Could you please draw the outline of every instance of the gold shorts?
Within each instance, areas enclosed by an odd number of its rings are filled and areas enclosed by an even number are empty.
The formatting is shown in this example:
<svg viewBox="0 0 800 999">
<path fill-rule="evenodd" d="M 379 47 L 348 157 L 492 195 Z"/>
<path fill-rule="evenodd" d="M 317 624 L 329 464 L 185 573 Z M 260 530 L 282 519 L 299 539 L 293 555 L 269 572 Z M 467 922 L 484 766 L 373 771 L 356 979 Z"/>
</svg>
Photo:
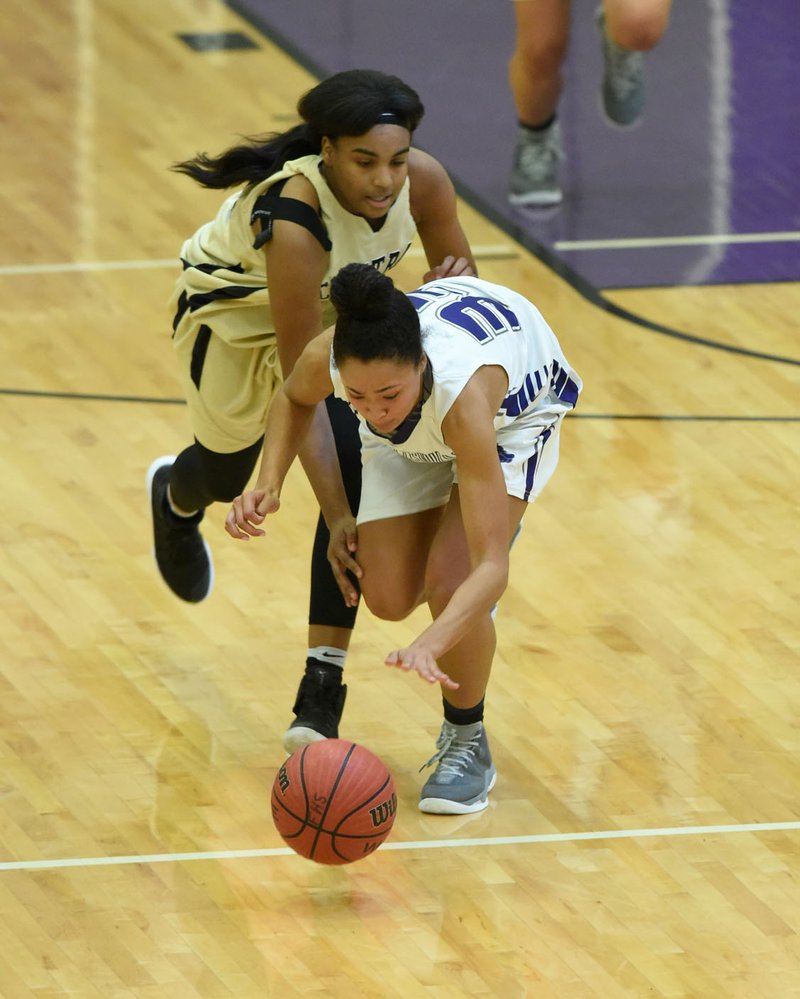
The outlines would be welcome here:
<svg viewBox="0 0 800 999">
<path fill-rule="evenodd" d="M 173 340 L 193 432 L 198 441 L 208 449 L 222 453 L 231 453 L 252 445 L 263 435 L 270 403 L 283 382 L 275 337 L 256 344 L 233 345 L 213 330 L 237 319 L 236 313 L 216 313 L 207 325 L 186 311 L 178 323 Z"/>
</svg>

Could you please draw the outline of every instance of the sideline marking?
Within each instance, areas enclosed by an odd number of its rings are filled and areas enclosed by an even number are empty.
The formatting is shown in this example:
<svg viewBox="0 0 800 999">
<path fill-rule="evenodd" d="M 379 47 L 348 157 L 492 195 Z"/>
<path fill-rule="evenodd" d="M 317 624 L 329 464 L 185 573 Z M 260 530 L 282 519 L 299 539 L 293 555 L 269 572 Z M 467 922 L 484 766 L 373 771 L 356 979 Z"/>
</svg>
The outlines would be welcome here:
<svg viewBox="0 0 800 999">
<path fill-rule="evenodd" d="M 782 831 L 800 831 L 800 821 L 704 826 L 696 826 L 542 834 L 516 836 L 398 842 L 383 843 L 378 850 L 414 850 L 556 843 L 699 835 L 709 836 L 730 833 L 762 833 Z M 0 863 L 0 871 L 38 870 L 77 867 L 107 866 L 213 860 L 227 860 L 281 856 L 298 856 L 288 847 L 276 848 L 144 855 L 4 862 Z"/>
</svg>

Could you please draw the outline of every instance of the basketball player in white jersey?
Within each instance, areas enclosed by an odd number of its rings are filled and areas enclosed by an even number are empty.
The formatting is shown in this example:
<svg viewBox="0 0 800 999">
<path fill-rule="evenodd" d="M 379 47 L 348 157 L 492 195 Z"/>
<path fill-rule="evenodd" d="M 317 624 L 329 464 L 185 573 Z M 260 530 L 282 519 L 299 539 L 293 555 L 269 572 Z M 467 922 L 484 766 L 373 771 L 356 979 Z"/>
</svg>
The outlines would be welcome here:
<svg viewBox="0 0 800 999">
<path fill-rule="evenodd" d="M 454 187 L 439 162 L 410 143 L 424 110 L 417 93 L 397 78 L 370 69 L 339 72 L 310 90 L 297 104 L 302 123 L 282 134 L 249 140 L 213 158 L 203 154 L 174 167 L 208 188 L 238 189 L 225 200 L 214 219 L 201 227 L 181 248 L 183 271 L 175 286 L 173 336 L 195 441 L 178 455 L 155 459 L 148 472 L 157 566 L 175 595 L 194 603 L 206 598 L 214 582 L 211 555 L 198 528 L 206 507 L 215 501 L 229 501 L 244 489 L 260 454 L 266 415 L 272 397 L 306 344 L 334 320 L 329 298 L 329 280 L 345 263 L 365 262 L 382 272 L 394 266 L 419 234 L 430 269 L 426 277 L 475 273 L 474 260 L 457 217 Z M 331 398 L 318 408 L 302 460 L 322 506 L 313 554 L 306 668 L 294 707 L 295 717 L 283 739 L 288 752 L 309 741 L 336 736 L 347 690 L 341 679 L 357 607 L 345 605 L 328 564 L 329 531 L 338 540 L 352 530 L 359 500 L 361 468 L 357 424 L 347 406 Z"/>
<path fill-rule="evenodd" d="M 359 598 L 348 574 L 358 576 L 369 610 L 387 620 L 400 620 L 425 600 L 434 620 L 408 647 L 390 651 L 386 664 L 418 672 L 423 679 L 442 686 L 444 721 L 433 759 L 439 765 L 421 790 L 420 809 L 432 813 L 460 814 L 485 809 L 496 776 L 483 723 L 484 699 L 496 643 L 492 610 L 507 585 L 510 542 L 529 504 L 538 496 L 556 468 L 561 420 L 576 405 L 582 384 L 538 310 L 519 293 L 470 276 L 433 280 L 407 296 L 395 289 L 390 279 L 366 265 L 346 266 L 332 282 L 332 298 L 338 314 L 336 324 L 307 347 L 274 402 L 267 425 L 261 469 L 255 488 L 236 498 L 225 522 L 228 533 L 239 539 L 263 535 L 263 518 L 278 509 L 283 481 L 312 420 L 316 404 L 331 392 L 348 401 L 360 420 L 364 477 L 356 531 L 334 557 L 334 572 L 349 605 Z"/>
</svg>

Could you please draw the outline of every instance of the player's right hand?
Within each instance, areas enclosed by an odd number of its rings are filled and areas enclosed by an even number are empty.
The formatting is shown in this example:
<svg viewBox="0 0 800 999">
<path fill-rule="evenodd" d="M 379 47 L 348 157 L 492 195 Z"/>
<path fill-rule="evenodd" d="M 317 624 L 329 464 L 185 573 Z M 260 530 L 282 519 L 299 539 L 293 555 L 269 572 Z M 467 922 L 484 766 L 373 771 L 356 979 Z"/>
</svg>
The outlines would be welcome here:
<svg viewBox="0 0 800 999">
<path fill-rule="evenodd" d="M 280 499 L 275 493 L 261 489 L 251 489 L 234 499 L 230 510 L 225 521 L 225 529 L 234 539 L 247 540 L 251 537 L 257 537 L 264 536 L 265 532 L 259 526 L 264 520 L 266 516 L 277 511 L 280 505 Z"/>
<path fill-rule="evenodd" d="M 384 661 L 385 665 L 398 668 L 407 672 L 415 671 L 426 681 L 431 684 L 439 682 L 442 687 L 456 690 L 459 685 L 440 669 L 435 658 L 419 639 L 409 647 L 392 650 L 386 657 Z"/>
</svg>

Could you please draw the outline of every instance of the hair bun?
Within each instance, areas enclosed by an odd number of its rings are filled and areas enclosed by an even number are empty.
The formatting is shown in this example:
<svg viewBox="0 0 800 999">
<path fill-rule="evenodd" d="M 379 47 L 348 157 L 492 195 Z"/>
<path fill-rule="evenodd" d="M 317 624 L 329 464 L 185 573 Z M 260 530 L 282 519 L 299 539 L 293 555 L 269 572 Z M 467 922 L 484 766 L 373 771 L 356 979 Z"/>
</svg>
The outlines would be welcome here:
<svg viewBox="0 0 800 999">
<path fill-rule="evenodd" d="M 383 319 L 389 314 L 394 286 L 391 280 L 386 277 L 369 264 L 354 263 L 347 265 L 338 272 L 331 282 L 331 300 L 339 316 L 362 321 L 374 321 Z"/>
</svg>

